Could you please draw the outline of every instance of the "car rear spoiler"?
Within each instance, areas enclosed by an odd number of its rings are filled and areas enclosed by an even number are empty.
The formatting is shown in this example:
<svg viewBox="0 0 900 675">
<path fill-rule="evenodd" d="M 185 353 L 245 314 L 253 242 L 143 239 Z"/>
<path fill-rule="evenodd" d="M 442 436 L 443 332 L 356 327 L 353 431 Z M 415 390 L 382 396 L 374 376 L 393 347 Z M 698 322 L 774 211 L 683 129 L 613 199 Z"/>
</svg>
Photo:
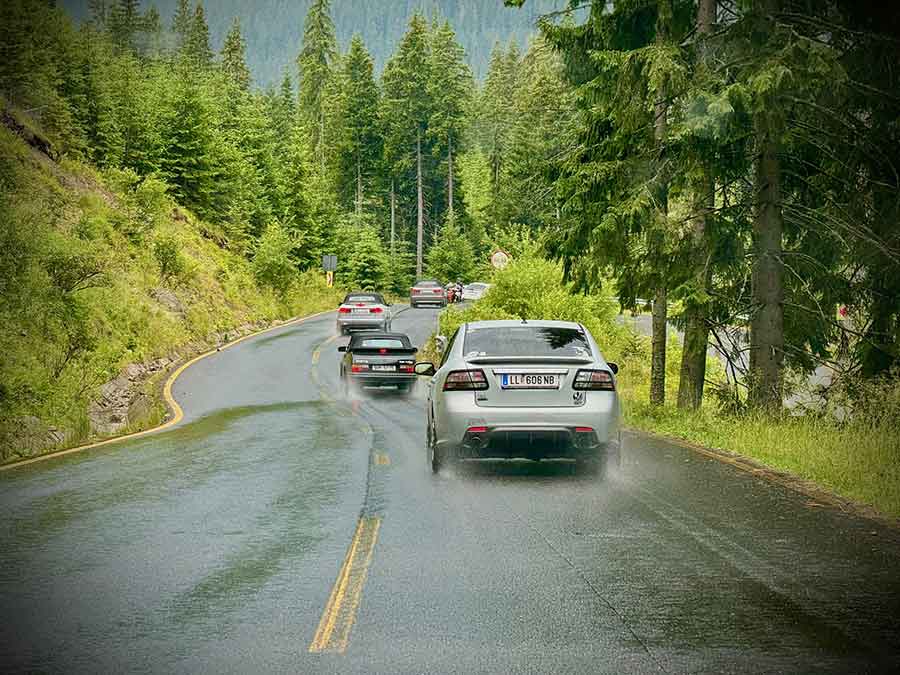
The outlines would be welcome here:
<svg viewBox="0 0 900 675">
<path fill-rule="evenodd" d="M 567 363 L 578 364 L 587 364 L 591 363 L 595 360 L 590 357 L 578 357 L 574 356 L 566 357 L 542 356 L 543 357 L 525 356 L 475 356 L 464 359 L 469 363 L 478 364 L 528 363 L 556 363 L 563 364 Z"/>
</svg>

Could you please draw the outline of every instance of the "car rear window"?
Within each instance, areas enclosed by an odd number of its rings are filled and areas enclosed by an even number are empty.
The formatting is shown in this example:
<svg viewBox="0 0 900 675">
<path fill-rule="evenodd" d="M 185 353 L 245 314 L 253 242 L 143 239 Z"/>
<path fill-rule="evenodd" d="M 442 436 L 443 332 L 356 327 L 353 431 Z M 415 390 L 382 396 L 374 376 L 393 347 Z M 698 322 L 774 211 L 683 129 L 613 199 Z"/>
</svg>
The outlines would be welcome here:
<svg viewBox="0 0 900 675">
<path fill-rule="evenodd" d="M 352 346 L 353 349 L 407 349 L 411 346 L 401 338 L 360 338 L 358 341 L 354 338 Z"/>
<path fill-rule="evenodd" d="M 463 352 L 467 357 L 476 356 L 579 357 L 592 357 L 586 336 L 581 329 L 564 327 L 529 326 L 524 324 L 516 326 L 496 327 L 469 327 L 466 332 Z"/>
<path fill-rule="evenodd" d="M 436 281 L 424 280 L 426 281 L 420 281 L 415 284 L 416 287 L 439 287 L 442 285 Z"/>
<path fill-rule="evenodd" d="M 363 302 L 374 303 L 380 301 L 377 297 L 373 295 L 348 295 L 344 302 Z"/>
</svg>

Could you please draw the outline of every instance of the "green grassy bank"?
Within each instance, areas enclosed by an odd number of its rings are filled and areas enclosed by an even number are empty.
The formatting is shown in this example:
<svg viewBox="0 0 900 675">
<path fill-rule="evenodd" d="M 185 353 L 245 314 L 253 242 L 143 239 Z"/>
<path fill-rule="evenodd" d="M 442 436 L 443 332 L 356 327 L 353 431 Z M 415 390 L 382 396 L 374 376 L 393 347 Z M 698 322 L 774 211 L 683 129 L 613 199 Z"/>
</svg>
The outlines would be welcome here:
<svg viewBox="0 0 900 675">
<path fill-rule="evenodd" d="M 98 428 L 89 411 L 110 383 L 130 366 L 131 387 L 143 389 L 147 400 L 118 423 L 121 432 L 152 425 L 163 415 L 158 400 L 159 380 L 174 362 L 241 334 L 293 316 L 335 307 L 341 291 L 326 288 L 320 273 L 295 274 L 276 291 L 260 282 L 246 252 L 232 250 L 217 227 L 199 220 L 170 200 L 163 182 L 122 171 L 100 172 L 83 164 L 52 158 L 28 142 L 29 132 L 9 123 L 0 126 L 0 441 L 0 463 L 79 444 L 110 432 Z"/>
</svg>

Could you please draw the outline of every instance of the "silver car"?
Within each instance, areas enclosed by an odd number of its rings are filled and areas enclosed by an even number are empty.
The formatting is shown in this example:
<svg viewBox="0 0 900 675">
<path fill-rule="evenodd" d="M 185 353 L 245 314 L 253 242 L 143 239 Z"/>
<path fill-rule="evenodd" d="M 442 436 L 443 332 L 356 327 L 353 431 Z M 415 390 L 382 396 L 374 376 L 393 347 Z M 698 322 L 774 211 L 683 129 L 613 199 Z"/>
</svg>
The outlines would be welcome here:
<svg viewBox="0 0 900 675">
<path fill-rule="evenodd" d="M 606 362 L 593 336 L 578 322 L 505 320 L 501 321 L 480 321 L 463 324 L 445 347 L 440 367 L 430 363 L 416 363 L 415 373 L 431 377 L 427 399 L 427 447 L 432 469 L 436 473 L 446 461 L 469 458 L 571 458 L 593 467 L 618 448 L 620 433 L 620 406 L 616 390 L 616 364 Z"/>
<path fill-rule="evenodd" d="M 390 331 L 392 315 L 390 304 L 386 302 L 381 294 L 370 292 L 357 292 L 347 294 L 338 309 L 336 327 L 339 334 L 343 335 L 353 330 L 373 330 Z"/>
<path fill-rule="evenodd" d="M 473 301 L 481 299 L 489 288 L 490 284 L 478 282 L 473 282 L 463 287 L 462 296 L 462 301 Z"/>
<path fill-rule="evenodd" d="M 410 304 L 411 308 L 415 308 L 425 305 L 437 305 L 444 308 L 447 304 L 447 297 L 444 289 L 440 282 L 433 280 L 418 280 L 410 290 Z"/>
</svg>

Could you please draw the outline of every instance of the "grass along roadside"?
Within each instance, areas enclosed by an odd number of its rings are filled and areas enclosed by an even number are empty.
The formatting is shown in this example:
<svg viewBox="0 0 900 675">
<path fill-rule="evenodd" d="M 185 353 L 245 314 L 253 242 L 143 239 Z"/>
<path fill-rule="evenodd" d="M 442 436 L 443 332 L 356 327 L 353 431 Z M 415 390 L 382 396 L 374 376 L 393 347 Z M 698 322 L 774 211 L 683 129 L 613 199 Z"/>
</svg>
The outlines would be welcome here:
<svg viewBox="0 0 900 675">
<path fill-rule="evenodd" d="M 671 406 L 655 408 L 644 401 L 627 397 L 623 402 L 626 426 L 671 437 L 750 458 L 764 465 L 812 482 L 841 496 L 870 505 L 886 516 L 900 517 L 900 431 L 887 425 L 862 421 L 840 424 L 823 417 L 778 417 L 755 415 L 730 416 L 705 408 L 697 412 L 685 412 Z"/>
</svg>

